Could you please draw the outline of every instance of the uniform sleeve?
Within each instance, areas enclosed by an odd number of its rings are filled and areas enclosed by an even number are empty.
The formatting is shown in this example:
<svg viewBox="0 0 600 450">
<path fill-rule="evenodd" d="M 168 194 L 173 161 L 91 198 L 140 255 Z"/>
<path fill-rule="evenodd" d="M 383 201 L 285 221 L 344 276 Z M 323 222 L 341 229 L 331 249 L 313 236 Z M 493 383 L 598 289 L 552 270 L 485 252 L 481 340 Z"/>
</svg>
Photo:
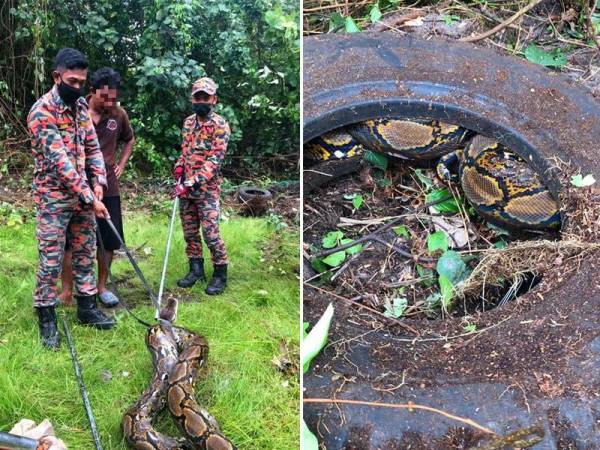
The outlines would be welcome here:
<svg viewBox="0 0 600 450">
<path fill-rule="evenodd" d="M 85 137 L 85 147 L 86 161 L 85 166 L 93 178 L 94 184 L 107 187 L 106 173 L 103 155 L 102 154 L 97 136 L 92 120 L 88 113 L 88 120 L 86 120 Z"/>
<path fill-rule="evenodd" d="M 119 136 L 119 141 L 123 142 L 127 142 L 131 141 L 134 137 L 133 129 L 132 128 L 127 114 L 125 110 L 121 110 L 122 114 L 122 123 L 121 132 Z"/>
<path fill-rule="evenodd" d="M 89 186 L 70 161 L 60 133 L 56 124 L 56 118 L 49 112 L 42 109 L 31 111 L 27 121 L 28 128 L 32 136 L 33 140 L 38 142 L 45 158 L 49 163 L 50 168 L 55 171 L 60 181 L 64 184 L 66 188 L 76 193 L 87 203 L 91 203 L 94 198 L 93 194 Z M 102 168 L 104 168 L 103 161 L 102 162 Z"/>
<path fill-rule="evenodd" d="M 228 124 L 224 121 L 216 124 L 211 143 L 211 149 L 207 152 L 205 162 L 196 173 L 194 177 L 194 182 L 202 184 L 212 179 L 218 172 L 224 160 L 230 135 L 230 129 Z"/>
</svg>

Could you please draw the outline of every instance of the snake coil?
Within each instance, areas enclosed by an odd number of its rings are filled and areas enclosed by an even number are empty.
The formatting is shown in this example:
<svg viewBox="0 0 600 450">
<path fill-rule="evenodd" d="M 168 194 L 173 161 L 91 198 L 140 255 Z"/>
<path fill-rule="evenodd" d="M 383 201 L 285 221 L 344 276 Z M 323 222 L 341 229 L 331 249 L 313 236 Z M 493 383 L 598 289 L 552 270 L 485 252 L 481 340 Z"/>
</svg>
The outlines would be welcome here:
<svg viewBox="0 0 600 450">
<path fill-rule="evenodd" d="M 221 433 L 216 419 L 195 402 L 193 383 L 208 355 L 208 344 L 205 338 L 189 330 L 171 325 L 175 320 L 177 312 L 177 300 L 169 298 L 166 306 L 160 313 L 159 323 L 148 329 L 146 336 L 146 345 L 152 356 L 154 370 L 150 384 L 137 401 L 123 415 L 122 426 L 126 440 L 131 448 L 142 450 L 235 450 L 236 446 Z M 181 438 L 174 438 L 161 433 L 154 428 L 153 423 L 156 416 L 166 405 L 176 424 L 185 437 Z"/>
<path fill-rule="evenodd" d="M 514 152 L 495 141 L 456 125 L 447 124 L 436 120 L 380 118 L 357 123 L 320 136 L 308 143 L 305 149 L 305 159 L 311 170 L 319 171 L 319 164 L 333 165 L 333 170 L 328 169 L 333 179 L 349 172 L 340 162 L 344 160 L 360 158 L 364 149 L 378 152 L 397 160 L 428 161 L 441 158 L 437 166 L 438 175 L 445 181 L 460 180 L 466 198 L 483 218 L 497 225 L 514 230 L 552 230 L 560 227 L 559 207 L 541 178 L 524 159 Z M 452 174 L 451 165 L 459 165 L 458 176 Z M 339 171 L 335 167 L 339 161 Z"/>
</svg>

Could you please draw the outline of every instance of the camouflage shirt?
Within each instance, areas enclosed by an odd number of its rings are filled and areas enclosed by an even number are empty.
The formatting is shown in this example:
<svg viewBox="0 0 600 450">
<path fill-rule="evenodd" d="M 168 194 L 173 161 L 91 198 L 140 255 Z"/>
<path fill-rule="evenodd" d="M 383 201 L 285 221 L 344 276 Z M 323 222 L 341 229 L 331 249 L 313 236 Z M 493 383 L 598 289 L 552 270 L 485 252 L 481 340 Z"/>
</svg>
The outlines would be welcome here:
<svg viewBox="0 0 600 450">
<path fill-rule="evenodd" d="M 59 202 L 72 203 L 80 199 L 90 204 L 94 198 L 85 170 L 91 174 L 94 183 L 106 187 L 106 173 L 103 158 L 93 124 L 88 111 L 87 103 L 83 97 L 76 100 L 76 114 L 62 101 L 55 85 L 52 90 L 43 95 L 32 107 L 27 118 L 27 123 L 30 134 L 35 166 L 33 185 L 34 201 L 39 205 Z"/>
<path fill-rule="evenodd" d="M 190 116 L 185 119 L 182 131 L 182 153 L 174 167 L 183 166 L 185 178 L 188 183 L 192 180 L 201 191 L 218 188 L 220 181 L 220 168 L 224 159 L 230 134 L 230 128 L 225 119 L 211 111 L 203 122 L 199 121 L 195 114 Z M 198 190 L 193 189 L 188 197 L 193 197 Z"/>
</svg>

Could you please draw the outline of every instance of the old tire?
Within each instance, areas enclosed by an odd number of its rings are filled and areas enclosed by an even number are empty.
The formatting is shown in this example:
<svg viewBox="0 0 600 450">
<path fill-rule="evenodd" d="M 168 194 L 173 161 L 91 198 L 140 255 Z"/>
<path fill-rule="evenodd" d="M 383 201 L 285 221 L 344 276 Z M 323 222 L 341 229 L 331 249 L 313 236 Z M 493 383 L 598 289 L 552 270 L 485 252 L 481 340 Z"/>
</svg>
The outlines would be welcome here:
<svg viewBox="0 0 600 450">
<path fill-rule="evenodd" d="M 366 330 L 347 318 L 361 314 L 338 303 L 329 342 L 348 342 L 341 357 L 333 348 L 318 356 L 304 379 L 304 397 L 354 399 L 385 403 L 419 403 L 475 420 L 501 434 L 540 424 L 546 438 L 534 449 L 581 448 L 600 442 L 600 430 L 596 424 L 600 403 L 600 381 L 598 377 L 600 363 L 600 263 L 593 256 L 586 259 L 581 269 L 538 299 L 532 290 L 516 315 L 501 307 L 485 313 L 493 327 L 469 341 L 417 340 L 400 329 Z M 542 174 L 555 197 L 562 187 L 549 161 L 553 156 L 569 162 L 600 180 L 600 106 L 565 76 L 520 59 L 508 57 L 491 50 L 457 42 L 419 40 L 387 34 L 326 34 L 304 39 L 304 142 L 343 125 L 386 115 L 419 118 L 434 118 L 461 125 L 496 139 L 523 156 Z M 395 410 L 365 406 L 304 403 L 304 418 L 311 429 L 317 432 L 328 450 L 386 448 L 450 448 L 444 439 L 463 425 L 438 415 L 403 409 Z M 305 192 L 321 186 L 330 178 L 313 169 L 304 173 Z M 549 326 L 539 325 L 535 332 L 526 325 L 554 315 L 554 311 L 561 311 L 561 333 Z M 561 381 L 561 369 L 582 389 L 569 388 L 546 395 L 544 389 Z M 321 295 L 305 296 L 313 322 L 315 311 L 323 311 L 330 300 Z M 460 334 L 461 324 L 451 320 L 431 326 L 437 335 Z M 526 341 L 534 349 L 536 333 L 545 333 L 548 346 L 527 355 L 518 350 Z M 514 390 L 512 367 L 519 367 L 530 384 Z M 576 350 L 569 352 L 563 344 L 579 338 Z M 389 391 L 372 389 L 387 382 L 382 377 L 390 377 Z M 527 363 L 547 357 L 544 367 Z"/>
<path fill-rule="evenodd" d="M 543 175 L 555 195 L 560 188 L 556 175 L 550 168 L 548 158 L 557 157 L 581 167 L 599 179 L 600 173 L 600 158 L 596 149 L 600 140 L 600 106 L 567 77 L 521 59 L 504 56 L 492 50 L 454 41 L 424 41 L 408 37 L 399 38 L 386 33 L 376 34 L 361 33 L 324 35 L 304 39 L 304 106 L 303 125 L 305 142 L 333 129 L 356 122 L 386 115 L 419 118 L 434 118 L 461 125 L 494 138 L 520 154 Z M 307 171 L 304 175 L 305 192 L 322 185 L 324 178 Z"/>
</svg>

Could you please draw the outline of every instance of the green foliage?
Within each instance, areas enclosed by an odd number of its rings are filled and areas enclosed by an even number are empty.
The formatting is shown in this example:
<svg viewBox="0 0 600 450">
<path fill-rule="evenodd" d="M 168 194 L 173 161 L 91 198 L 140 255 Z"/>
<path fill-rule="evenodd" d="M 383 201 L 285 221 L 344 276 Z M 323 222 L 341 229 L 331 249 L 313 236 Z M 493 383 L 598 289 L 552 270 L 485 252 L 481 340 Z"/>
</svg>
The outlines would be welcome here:
<svg viewBox="0 0 600 450">
<path fill-rule="evenodd" d="M 346 252 L 342 250 L 331 254 L 325 257 L 322 261 L 326 264 L 332 267 L 336 267 L 338 266 L 345 260 L 346 256 Z"/>
<path fill-rule="evenodd" d="M 595 179 L 592 174 L 589 174 L 584 177 L 580 174 L 576 174 L 578 175 L 571 176 L 571 181 L 570 179 L 571 184 L 575 186 L 576 187 L 588 187 L 594 184 L 596 180 Z"/>
<path fill-rule="evenodd" d="M 401 226 L 394 227 L 393 230 L 394 231 L 396 235 L 400 236 L 406 239 L 410 239 L 410 233 L 406 225 L 399 225 Z"/>
<path fill-rule="evenodd" d="M 346 200 L 351 200 L 353 205 L 354 210 L 358 210 L 362 205 L 364 203 L 364 199 L 362 195 L 360 194 L 352 193 L 354 194 L 344 194 L 343 198 Z"/>
<path fill-rule="evenodd" d="M 328 233 L 323 237 L 322 242 L 322 246 L 327 249 L 333 248 L 339 245 L 339 241 L 343 238 L 343 232 L 336 230 L 337 231 L 332 231 Z"/>
<path fill-rule="evenodd" d="M 415 169 L 414 172 L 417 177 L 421 183 L 425 186 L 426 190 L 429 190 L 433 185 L 433 180 L 429 177 L 423 174 L 422 169 Z"/>
<path fill-rule="evenodd" d="M 380 153 L 375 152 L 368 150 L 364 154 L 363 159 L 370 164 L 375 167 L 384 171 L 387 169 L 388 164 L 388 160 L 386 156 Z"/>
<path fill-rule="evenodd" d="M 327 270 L 327 266 L 336 267 L 340 265 L 349 255 L 353 255 L 361 251 L 363 247 L 362 244 L 356 244 L 347 249 L 338 251 L 327 256 L 321 259 L 321 258 L 314 259 L 311 263 L 314 269 L 321 273 Z M 353 240 L 349 238 L 344 238 L 344 232 L 337 230 L 327 233 L 322 239 L 322 244 L 323 248 L 330 249 L 343 245 L 349 244 Z"/>
<path fill-rule="evenodd" d="M 345 22 L 345 31 L 351 33 L 359 32 L 363 31 L 360 28 L 352 18 L 353 17 L 346 17 Z"/>
<path fill-rule="evenodd" d="M 433 253 L 440 250 L 444 253 L 448 248 L 448 238 L 446 234 L 442 231 L 438 231 L 428 236 L 427 242 L 428 248 L 429 253 Z"/>
<path fill-rule="evenodd" d="M 334 310 L 332 304 L 329 304 L 326 310 L 310 332 L 306 336 L 302 341 L 301 352 L 301 363 L 303 367 L 303 373 L 307 372 L 312 360 L 321 350 L 325 345 L 327 341 L 330 326 L 333 318 Z"/>
<path fill-rule="evenodd" d="M 460 257 L 459 254 L 452 250 L 448 250 L 439 258 L 436 266 L 436 270 L 438 274 L 438 281 L 440 288 L 439 297 L 436 298 L 441 302 L 442 309 L 447 310 L 451 309 L 454 294 L 454 287 L 458 283 L 462 281 L 467 277 L 468 273 L 467 267 Z"/>
<path fill-rule="evenodd" d="M 445 252 L 439 259 L 436 266 L 436 269 L 439 275 L 442 275 L 448 278 L 448 280 L 455 284 L 463 280 L 466 276 L 466 264 L 463 262 L 458 253 L 450 250 Z"/>
<path fill-rule="evenodd" d="M 454 198 L 450 198 L 437 204 L 432 207 L 440 213 L 455 213 L 459 211 L 459 207 Z M 441 189 L 437 189 L 432 191 L 426 195 L 426 199 L 427 203 L 431 203 L 442 199 L 451 196 L 450 192 L 445 188 Z"/>
<path fill-rule="evenodd" d="M 305 322 L 304 332 L 305 334 L 302 342 L 301 357 L 301 362 L 303 366 L 303 373 L 307 372 L 312 360 L 321 350 L 326 344 L 330 327 L 334 312 L 333 306 L 329 304 L 325 312 L 309 333 L 306 333 L 309 324 Z M 318 442 L 316 437 L 310 430 L 303 420 L 302 427 L 302 448 L 309 450 L 318 450 Z"/>
<path fill-rule="evenodd" d="M 396 297 L 390 302 L 386 300 L 384 315 L 388 317 L 398 318 L 402 316 L 408 305 L 408 300 L 404 297 Z"/>
<path fill-rule="evenodd" d="M 0 82 L 0 99 L 16 99 L 11 113 L 23 122 L 31 104 L 51 86 L 49 65 L 58 49 L 67 46 L 82 50 L 90 60 L 90 72 L 103 66 L 110 66 L 119 71 L 124 81 L 120 100 L 129 113 L 139 143 L 134 163 L 141 171 L 161 175 L 169 171 L 180 150 L 180 131 L 184 118 L 191 114 L 190 99 L 191 83 L 199 76 L 211 76 L 219 84 L 217 112 L 225 117 L 232 129 L 227 162 L 242 165 L 249 169 L 262 169 L 261 159 L 283 154 L 294 154 L 299 146 L 299 99 L 300 79 L 299 9 L 297 2 L 290 0 L 169 0 L 130 0 L 126 2 L 70 0 L 50 4 L 45 0 L 8 0 L 13 6 L 8 24 L 7 34 L 13 34 L 18 45 L 0 50 L 0 61 L 15 58 L 19 63 L 13 68 L 0 65 L 0 79 L 6 80 L 5 87 Z M 0 127 L 0 140 L 16 131 Z M 0 108 L 0 119 L 7 119 L 5 111 Z"/>
<path fill-rule="evenodd" d="M 306 424 L 303 419 L 302 426 L 302 447 L 306 450 L 319 450 L 318 441 L 316 437 L 310 430 Z"/>
<path fill-rule="evenodd" d="M 525 50 L 524 54 L 527 60 L 548 67 L 564 67 L 567 63 L 567 59 L 561 49 L 557 48 L 552 51 L 548 52 L 541 49 L 534 44 L 530 44 Z"/>
</svg>

